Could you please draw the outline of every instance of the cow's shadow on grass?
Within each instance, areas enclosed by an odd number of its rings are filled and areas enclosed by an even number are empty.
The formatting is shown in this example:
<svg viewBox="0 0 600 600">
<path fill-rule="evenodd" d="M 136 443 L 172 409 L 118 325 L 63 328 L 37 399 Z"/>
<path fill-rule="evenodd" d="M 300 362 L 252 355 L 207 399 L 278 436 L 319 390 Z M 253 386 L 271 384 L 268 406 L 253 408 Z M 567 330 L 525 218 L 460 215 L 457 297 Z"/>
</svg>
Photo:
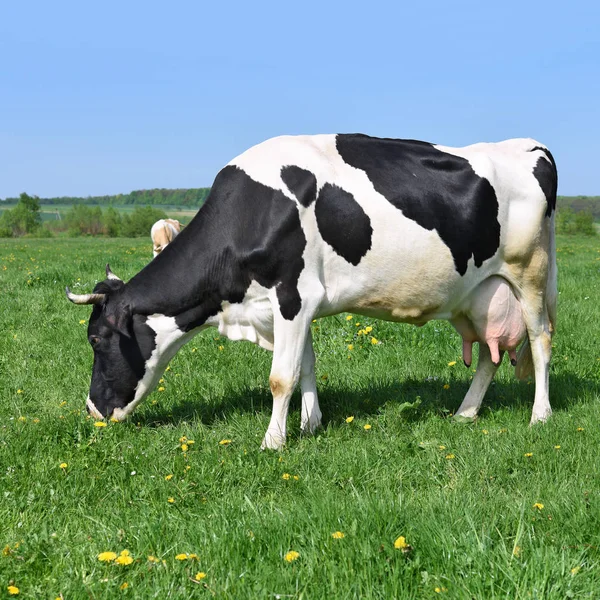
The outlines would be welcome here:
<svg viewBox="0 0 600 600">
<path fill-rule="evenodd" d="M 444 389 L 440 380 L 407 379 L 392 385 L 373 385 L 357 390 L 352 387 L 325 385 L 319 391 L 319 400 L 325 427 L 341 426 L 350 414 L 359 419 L 371 418 L 388 410 L 399 412 L 399 417 L 408 422 L 414 422 L 428 418 L 433 414 L 443 417 L 451 416 L 458 408 L 468 390 L 470 382 L 454 382 L 449 389 Z M 157 406 L 147 407 L 135 420 L 143 425 L 151 427 L 172 426 L 182 422 L 199 421 L 209 426 L 218 421 L 225 420 L 234 413 L 251 414 L 263 414 L 266 423 L 271 414 L 272 398 L 269 390 L 262 388 L 250 388 L 242 392 L 233 391 L 227 396 L 206 403 L 201 397 L 185 399 L 169 409 L 164 409 Z M 511 381 L 492 382 L 484 398 L 480 412 L 481 417 L 500 409 L 522 410 L 528 414 L 532 410 L 535 386 L 533 382 Z M 564 373 L 550 377 L 550 400 L 554 412 L 568 411 L 587 397 L 594 396 L 600 397 L 600 382 L 580 377 L 574 374 Z M 291 421 L 289 429 L 291 434 L 295 434 L 294 421 L 299 422 L 300 404 L 300 393 L 296 391 L 292 400 L 290 410 Z"/>
</svg>

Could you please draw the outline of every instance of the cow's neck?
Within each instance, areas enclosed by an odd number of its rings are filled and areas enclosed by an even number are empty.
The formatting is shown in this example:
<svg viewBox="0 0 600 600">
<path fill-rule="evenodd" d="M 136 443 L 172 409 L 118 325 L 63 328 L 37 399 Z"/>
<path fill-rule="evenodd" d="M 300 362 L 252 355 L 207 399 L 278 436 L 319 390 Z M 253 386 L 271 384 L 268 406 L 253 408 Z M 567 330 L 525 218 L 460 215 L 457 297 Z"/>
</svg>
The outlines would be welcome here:
<svg viewBox="0 0 600 600">
<path fill-rule="evenodd" d="M 235 265 L 224 252 L 215 252 L 211 239 L 211 220 L 203 219 L 197 218 L 178 235 L 177 239 L 126 284 L 124 292 L 126 300 L 131 304 L 134 313 L 144 315 L 160 314 L 175 318 L 180 329 L 189 331 L 205 324 L 206 320 L 220 312 L 223 301 L 240 302 L 249 283 L 241 273 L 234 273 Z"/>
</svg>

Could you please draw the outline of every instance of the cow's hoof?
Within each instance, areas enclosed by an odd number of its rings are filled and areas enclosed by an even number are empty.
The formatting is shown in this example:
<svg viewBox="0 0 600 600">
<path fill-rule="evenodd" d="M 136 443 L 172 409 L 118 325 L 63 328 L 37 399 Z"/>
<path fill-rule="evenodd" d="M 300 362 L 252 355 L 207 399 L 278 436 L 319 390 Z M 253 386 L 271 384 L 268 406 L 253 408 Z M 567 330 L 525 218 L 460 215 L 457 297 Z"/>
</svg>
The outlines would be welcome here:
<svg viewBox="0 0 600 600">
<path fill-rule="evenodd" d="M 285 442 L 285 438 L 278 434 L 275 435 L 267 433 L 261 445 L 261 450 L 269 449 L 270 450 L 280 450 L 284 448 Z"/>
<path fill-rule="evenodd" d="M 304 434 L 314 434 L 322 425 L 321 418 L 316 419 L 311 419 L 304 423 L 301 423 L 301 432 Z"/>
<path fill-rule="evenodd" d="M 535 425 L 539 423 L 544 423 L 548 420 L 552 413 L 552 410 L 547 410 L 549 411 L 545 411 L 540 414 L 533 413 L 530 422 L 530 427 Z"/>
<path fill-rule="evenodd" d="M 471 423 L 475 422 L 477 418 L 477 415 L 470 416 L 461 414 L 457 414 L 453 416 L 453 421 L 456 423 L 462 424 Z"/>
</svg>

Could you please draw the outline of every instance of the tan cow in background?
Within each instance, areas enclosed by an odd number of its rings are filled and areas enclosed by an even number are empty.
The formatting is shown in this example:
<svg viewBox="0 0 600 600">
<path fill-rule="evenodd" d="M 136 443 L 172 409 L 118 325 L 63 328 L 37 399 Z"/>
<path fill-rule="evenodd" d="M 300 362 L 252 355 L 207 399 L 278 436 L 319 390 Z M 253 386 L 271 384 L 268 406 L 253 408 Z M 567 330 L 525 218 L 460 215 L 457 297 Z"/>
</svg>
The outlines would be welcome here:
<svg viewBox="0 0 600 600">
<path fill-rule="evenodd" d="M 161 219 L 154 224 L 151 229 L 151 236 L 153 244 L 153 256 L 155 257 L 181 232 L 181 225 L 178 220 L 170 219 Z"/>
</svg>

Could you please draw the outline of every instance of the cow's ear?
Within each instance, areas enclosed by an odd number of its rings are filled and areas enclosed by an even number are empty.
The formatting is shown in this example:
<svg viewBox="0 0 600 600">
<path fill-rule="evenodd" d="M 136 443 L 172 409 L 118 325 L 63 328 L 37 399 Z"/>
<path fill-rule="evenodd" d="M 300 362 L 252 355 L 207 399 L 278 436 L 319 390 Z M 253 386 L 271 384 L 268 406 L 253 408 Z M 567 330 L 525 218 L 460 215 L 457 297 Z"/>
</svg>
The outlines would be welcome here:
<svg viewBox="0 0 600 600">
<path fill-rule="evenodd" d="M 123 336 L 131 339 L 131 331 L 132 313 L 129 305 L 121 305 L 113 313 L 112 311 L 106 315 L 106 321 L 113 331 L 117 332 Z"/>
</svg>

